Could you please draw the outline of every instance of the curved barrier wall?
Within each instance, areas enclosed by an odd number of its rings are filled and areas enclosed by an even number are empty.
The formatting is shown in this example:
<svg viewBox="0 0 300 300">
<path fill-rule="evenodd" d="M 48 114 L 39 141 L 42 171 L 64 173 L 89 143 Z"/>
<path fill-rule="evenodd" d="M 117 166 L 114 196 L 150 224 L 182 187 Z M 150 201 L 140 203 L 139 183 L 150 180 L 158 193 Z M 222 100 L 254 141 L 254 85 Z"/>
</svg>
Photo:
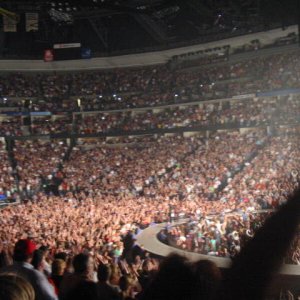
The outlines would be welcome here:
<svg viewBox="0 0 300 300">
<path fill-rule="evenodd" d="M 157 237 L 158 233 L 164 228 L 166 227 L 167 223 L 161 223 L 149 227 L 142 231 L 136 238 L 139 245 L 142 245 L 145 250 L 152 253 L 163 257 L 167 256 L 172 253 L 176 253 L 185 257 L 192 261 L 207 259 L 212 261 L 220 268 L 229 268 L 231 264 L 231 260 L 227 258 L 215 257 L 186 251 L 169 246 L 159 241 Z M 300 275 L 300 266 L 296 265 L 288 265 L 286 264 L 281 267 L 280 272 L 281 275 L 298 276 Z M 177 221 L 171 224 L 178 225 L 183 224 L 187 222 L 187 220 Z"/>
</svg>

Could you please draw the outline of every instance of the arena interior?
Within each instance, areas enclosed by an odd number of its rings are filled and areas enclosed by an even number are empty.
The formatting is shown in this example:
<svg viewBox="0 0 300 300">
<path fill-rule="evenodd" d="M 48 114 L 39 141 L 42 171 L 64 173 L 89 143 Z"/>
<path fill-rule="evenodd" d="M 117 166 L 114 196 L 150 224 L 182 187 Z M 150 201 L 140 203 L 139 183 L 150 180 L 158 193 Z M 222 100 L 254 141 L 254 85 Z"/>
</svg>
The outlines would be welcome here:
<svg viewBox="0 0 300 300">
<path fill-rule="evenodd" d="M 300 191 L 300 57 L 297 3 L 291 0 L 281 4 L 270 1 L 195 1 L 133 0 L 71 1 L 15 1 L 0 2 L 0 167 L 0 299 L 7 300 L 91 300 L 102 300 L 299 299 L 300 261 Z"/>
</svg>

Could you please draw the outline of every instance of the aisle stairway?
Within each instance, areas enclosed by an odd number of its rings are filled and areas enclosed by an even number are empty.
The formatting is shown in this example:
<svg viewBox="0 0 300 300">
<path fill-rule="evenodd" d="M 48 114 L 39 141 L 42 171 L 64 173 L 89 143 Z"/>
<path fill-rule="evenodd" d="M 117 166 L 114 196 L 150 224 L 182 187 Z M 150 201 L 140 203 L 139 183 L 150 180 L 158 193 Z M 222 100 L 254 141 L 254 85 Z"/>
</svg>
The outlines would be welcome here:
<svg viewBox="0 0 300 300">
<path fill-rule="evenodd" d="M 238 167 L 231 169 L 230 168 L 230 179 L 232 180 L 235 176 L 243 171 L 246 166 L 246 164 L 251 163 L 254 159 L 266 146 L 267 145 L 270 138 L 271 137 L 266 137 L 266 139 L 257 145 L 255 150 L 248 154 L 243 161 Z M 221 192 L 228 186 L 229 182 L 228 180 L 229 178 L 227 175 L 225 175 L 220 186 L 218 187 L 216 191 L 218 195 Z"/>
</svg>

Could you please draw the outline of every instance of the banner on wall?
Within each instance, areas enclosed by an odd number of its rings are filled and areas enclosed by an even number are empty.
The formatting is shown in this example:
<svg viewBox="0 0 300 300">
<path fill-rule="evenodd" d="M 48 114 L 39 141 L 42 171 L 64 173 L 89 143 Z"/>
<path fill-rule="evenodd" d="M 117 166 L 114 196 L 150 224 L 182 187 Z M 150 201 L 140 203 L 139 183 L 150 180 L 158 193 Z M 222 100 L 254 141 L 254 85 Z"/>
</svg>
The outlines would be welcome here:
<svg viewBox="0 0 300 300">
<path fill-rule="evenodd" d="M 26 27 L 26 32 L 33 32 L 38 31 L 38 17 L 39 17 L 38 13 L 26 13 L 25 15 L 26 23 L 25 21 Z"/>
<path fill-rule="evenodd" d="M 53 45 L 53 49 L 62 49 L 75 48 L 79 48 L 81 47 L 81 43 L 63 43 L 65 44 L 61 43 L 63 44 L 55 44 Z"/>
<path fill-rule="evenodd" d="M 29 114 L 26 112 L 20 112 L 12 111 L 9 111 L 5 112 L 1 112 L 1 114 L 9 116 L 25 116 Z"/>
<path fill-rule="evenodd" d="M 81 51 L 81 58 L 86 59 L 90 59 L 92 55 L 91 53 L 91 49 L 89 48 L 82 48 Z"/>
<path fill-rule="evenodd" d="M 50 116 L 53 114 L 51 112 L 47 111 L 45 112 L 39 111 L 37 112 L 30 112 L 30 115 L 33 116 Z"/>
<path fill-rule="evenodd" d="M 17 19 L 15 18 L 13 18 L 9 16 L 3 15 L 3 31 L 6 32 L 17 32 Z"/>
<path fill-rule="evenodd" d="M 7 198 L 5 194 L 0 194 L 0 203 L 6 200 Z"/>
<path fill-rule="evenodd" d="M 53 51 L 52 49 L 46 49 L 44 52 L 44 61 L 46 62 L 50 62 L 54 60 L 54 56 Z"/>
<path fill-rule="evenodd" d="M 55 61 L 60 60 L 65 60 L 80 59 L 81 57 L 81 43 L 67 43 L 65 44 L 55 44 L 53 45 L 53 49 L 54 57 Z"/>
</svg>

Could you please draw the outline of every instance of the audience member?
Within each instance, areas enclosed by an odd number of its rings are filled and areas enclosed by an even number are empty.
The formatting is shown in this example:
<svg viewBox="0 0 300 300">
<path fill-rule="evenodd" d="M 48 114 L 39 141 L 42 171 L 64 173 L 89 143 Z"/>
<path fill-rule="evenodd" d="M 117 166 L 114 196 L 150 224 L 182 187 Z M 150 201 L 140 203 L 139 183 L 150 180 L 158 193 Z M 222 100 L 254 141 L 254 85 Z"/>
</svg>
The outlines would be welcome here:
<svg viewBox="0 0 300 300">
<path fill-rule="evenodd" d="M 5 267 L 0 270 L 1 273 L 12 273 L 22 277 L 30 282 L 35 292 L 35 300 L 56 300 L 57 298 L 52 287 L 47 280 L 46 276 L 42 272 L 35 270 L 31 263 L 36 246 L 31 240 L 27 239 L 20 239 L 15 245 L 13 256 L 14 264 L 10 266 Z"/>
</svg>

